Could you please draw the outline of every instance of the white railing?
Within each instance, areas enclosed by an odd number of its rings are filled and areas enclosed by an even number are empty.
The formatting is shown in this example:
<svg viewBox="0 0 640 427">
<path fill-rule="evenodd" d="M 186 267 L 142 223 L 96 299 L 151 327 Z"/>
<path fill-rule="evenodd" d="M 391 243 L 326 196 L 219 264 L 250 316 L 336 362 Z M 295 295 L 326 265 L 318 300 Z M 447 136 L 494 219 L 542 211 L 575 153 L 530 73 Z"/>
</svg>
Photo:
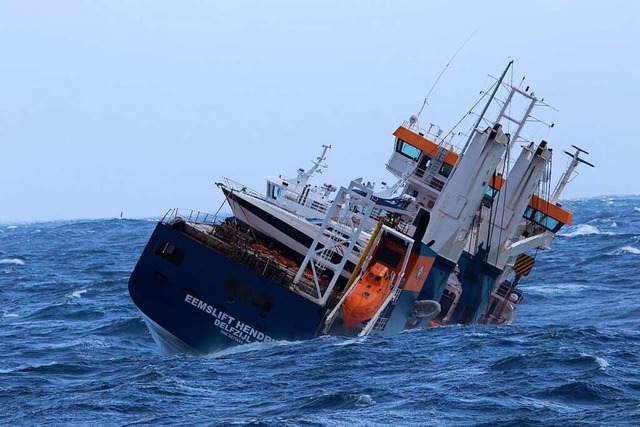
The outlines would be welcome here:
<svg viewBox="0 0 640 427">
<path fill-rule="evenodd" d="M 451 133 L 445 133 L 434 125 L 428 129 L 422 128 L 415 124 L 411 125 L 409 121 L 405 120 L 401 126 L 410 130 L 415 133 L 417 133 L 421 136 L 432 141 L 433 142 L 446 149 L 455 153 L 459 153 L 461 151 L 461 147 L 451 142 L 452 137 L 448 142 L 443 139 Z M 439 131 L 437 133 L 433 133 L 431 129 L 436 129 Z M 454 136 L 458 136 L 457 132 Z"/>
<path fill-rule="evenodd" d="M 224 185 L 230 189 L 231 189 L 251 195 L 262 199 L 265 198 L 263 194 L 239 182 L 230 179 L 223 176 Z"/>
<path fill-rule="evenodd" d="M 195 210 L 180 208 L 173 208 L 168 210 L 161 220 L 160 222 L 166 224 L 178 219 L 183 219 L 184 221 L 196 224 L 200 224 L 213 225 L 218 223 L 223 219 L 217 214 L 207 213 Z"/>
</svg>

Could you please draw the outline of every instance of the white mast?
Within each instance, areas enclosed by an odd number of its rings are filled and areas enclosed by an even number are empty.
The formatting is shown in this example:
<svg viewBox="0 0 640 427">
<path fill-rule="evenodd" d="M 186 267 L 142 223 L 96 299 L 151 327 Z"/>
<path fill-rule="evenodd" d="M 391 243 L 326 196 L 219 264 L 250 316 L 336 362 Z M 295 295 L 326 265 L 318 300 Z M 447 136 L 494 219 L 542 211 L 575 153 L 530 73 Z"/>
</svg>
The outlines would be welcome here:
<svg viewBox="0 0 640 427">
<path fill-rule="evenodd" d="M 502 132 L 501 125 L 497 124 L 492 128 L 488 128 L 483 132 L 476 132 L 474 138 L 461 158 L 454 174 L 450 178 L 442 193 L 431 211 L 431 219 L 422 242 L 429 245 L 439 255 L 455 263 L 462 253 L 471 224 L 498 164 L 509 143 L 507 136 Z"/>
<path fill-rule="evenodd" d="M 487 262 L 498 268 L 503 269 L 510 255 L 510 249 L 505 247 L 506 243 L 513 239 L 521 219 L 533 194 L 538 186 L 541 177 L 551 158 L 551 152 L 547 147 L 546 141 L 542 141 L 537 148 L 533 143 L 523 149 L 502 188 L 501 194 L 497 197 L 495 210 L 496 214 L 489 225 L 491 229 Z"/>
<path fill-rule="evenodd" d="M 313 165 L 310 169 L 306 171 L 299 169 L 299 173 L 296 179 L 296 185 L 304 187 L 309 179 L 321 168 L 326 168 L 324 162 L 326 159 L 326 153 L 329 148 L 331 148 L 331 145 L 323 145 L 323 150 L 321 155 L 316 158 L 316 161 L 312 161 Z"/>
<path fill-rule="evenodd" d="M 571 162 L 561 177 L 555 189 L 553 194 L 550 199 L 550 203 L 556 204 L 567 183 L 569 182 L 575 169 L 579 163 L 584 163 L 594 168 L 594 165 L 578 157 L 581 152 L 589 155 L 589 153 L 574 145 L 571 146 L 577 151 L 573 154 L 563 151 L 572 158 Z"/>
</svg>

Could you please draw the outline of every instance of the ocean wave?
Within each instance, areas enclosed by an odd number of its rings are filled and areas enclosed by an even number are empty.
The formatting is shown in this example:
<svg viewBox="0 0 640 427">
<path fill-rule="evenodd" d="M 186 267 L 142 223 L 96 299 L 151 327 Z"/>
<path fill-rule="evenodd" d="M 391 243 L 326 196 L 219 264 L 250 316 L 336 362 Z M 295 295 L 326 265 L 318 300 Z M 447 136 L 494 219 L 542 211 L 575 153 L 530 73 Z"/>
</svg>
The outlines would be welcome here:
<svg viewBox="0 0 640 427">
<path fill-rule="evenodd" d="M 87 293 L 89 291 L 86 289 L 82 289 L 84 290 L 77 290 L 70 294 L 70 297 L 75 298 L 81 298 L 83 294 Z"/>
<path fill-rule="evenodd" d="M 640 249 L 636 248 L 632 246 L 625 246 L 619 249 L 620 253 L 621 253 L 640 254 Z"/>
<path fill-rule="evenodd" d="M 6 264 L 21 265 L 25 265 L 25 263 L 22 259 L 18 258 L 5 258 L 7 259 L 2 259 L 0 260 L 0 264 Z"/>
<path fill-rule="evenodd" d="M 637 248 L 630 245 L 627 245 L 598 255 L 595 257 L 608 256 L 617 256 L 627 254 L 631 254 L 635 255 L 640 254 L 640 249 Z M 593 257 L 592 256 L 589 260 L 589 261 L 593 261 Z"/>
<path fill-rule="evenodd" d="M 81 306 L 77 303 L 67 302 L 65 303 L 55 303 L 38 309 L 28 316 L 30 319 L 45 320 L 54 320 L 61 321 L 66 320 L 83 321 L 93 321 L 101 319 L 105 317 L 105 311 L 96 308 L 92 309 L 86 308 L 76 308 Z"/>
<path fill-rule="evenodd" d="M 602 371 L 603 371 L 607 370 L 605 369 L 610 366 L 608 362 L 603 358 L 602 357 L 594 356 L 585 353 L 581 353 L 581 357 L 584 357 L 589 359 L 589 360 L 593 361 L 598 365 L 598 369 Z"/>
<path fill-rule="evenodd" d="M 53 361 L 48 363 L 29 365 L 21 365 L 11 368 L 0 368 L 0 374 L 6 374 L 19 372 L 30 371 L 42 368 L 53 366 L 57 364 L 57 363 Z"/>
<path fill-rule="evenodd" d="M 205 357 L 212 358 L 218 358 L 241 354 L 250 353 L 258 351 L 264 351 L 264 350 L 282 346 L 289 346 L 302 343 L 302 341 L 290 341 L 283 340 L 279 341 L 261 342 L 256 342 L 230 347 L 208 355 Z"/>
<path fill-rule="evenodd" d="M 582 380 L 577 380 L 566 383 L 556 387 L 550 388 L 538 394 L 565 402 L 584 404 L 596 404 L 613 403 L 619 401 L 625 398 L 624 393 L 619 389 L 612 386 L 602 385 Z"/>
<path fill-rule="evenodd" d="M 331 344 L 333 346 L 340 347 L 356 345 L 361 345 L 366 343 L 369 337 L 365 336 L 366 337 L 361 337 L 343 338 L 336 342 Z"/>
<path fill-rule="evenodd" d="M 16 313 L 3 312 L 2 317 L 3 318 L 15 318 L 20 317 L 20 315 Z"/>
<path fill-rule="evenodd" d="M 96 334 L 116 336 L 122 337 L 129 336 L 137 337 L 145 335 L 147 329 L 142 318 L 135 316 L 137 317 L 131 317 L 119 319 L 118 321 L 113 321 L 105 325 L 101 325 L 93 330 L 92 333 Z"/>
<path fill-rule="evenodd" d="M 530 357 L 523 353 L 522 354 L 507 356 L 498 360 L 490 365 L 490 368 L 494 370 L 505 371 L 514 369 L 518 370 L 522 369 L 526 362 L 530 361 Z"/>
<path fill-rule="evenodd" d="M 550 283 L 542 285 L 529 285 L 524 288 L 528 292 L 545 295 L 549 295 L 572 294 L 579 293 L 591 288 L 590 286 L 582 284 L 574 283 Z"/>
<path fill-rule="evenodd" d="M 592 235 L 613 235 L 616 233 L 608 232 L 604 232 L 592 225 L 588 224 L 580 224 L 572 228 L 576 228 L 572 231 L 567 233 L 561 233 L 557 235 L 567 237 L 572 237 Z"/>
<path fill-rule="evenodd" d="M 377 403 L 372 397 L 371 395 L 365 393 L 343 392 L 339 392 L 335 393 L 331 393 L 323 394 L 317 397 L 312 397 L 302 405 L 302 409 L 307 410 L 319 410 L 330 409 L 334 410 L 338 409 L 342 410 L 347 409 L 354 409 L 366 407 L 374 405 Z"/>
</svg>

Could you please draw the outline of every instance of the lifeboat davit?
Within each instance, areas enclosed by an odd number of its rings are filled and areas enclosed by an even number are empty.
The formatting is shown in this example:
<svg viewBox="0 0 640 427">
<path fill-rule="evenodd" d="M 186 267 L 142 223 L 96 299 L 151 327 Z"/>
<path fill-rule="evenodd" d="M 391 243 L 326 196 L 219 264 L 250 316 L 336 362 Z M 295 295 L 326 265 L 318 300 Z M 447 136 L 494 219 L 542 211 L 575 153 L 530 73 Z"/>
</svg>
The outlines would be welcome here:
<svg viewBox="0 0 640 427">
<path fill-rule="evenodd" d="M 390 286 L 390 273 L 389 268 L 380 263 L 376 263 L 368 269 L 355 284 L 353 289 L 345 300 L 342 306 L 342 312 L 345 327 L 349 328 L 357 324 L 371 319 L 387 298 L 391 291 Z"/>
</svg>

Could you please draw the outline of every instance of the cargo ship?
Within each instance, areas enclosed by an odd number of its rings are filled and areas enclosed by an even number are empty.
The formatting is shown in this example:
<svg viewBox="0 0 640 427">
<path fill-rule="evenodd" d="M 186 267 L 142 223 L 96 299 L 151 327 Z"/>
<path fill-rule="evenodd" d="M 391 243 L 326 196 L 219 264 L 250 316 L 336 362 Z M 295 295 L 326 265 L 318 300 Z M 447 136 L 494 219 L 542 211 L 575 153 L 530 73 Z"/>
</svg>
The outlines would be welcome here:
<svg viewBox="0 0 640 427">
<path fill-rule="evenodd" d="M 376 192 L 373 185 L 357 179 L 340 188 L 330 183 L 315 186 L 309 181 L 326 166 L 327 145 L 309 170 L 299 169 L 295 178 L 268 177 L 265 195 L 229 179 L 217 183 L 234 215 L 227 217 L 172 208 L 157 224 L 129 279 L 129 292 L 155 340 L 164 351 L 206 355 L 233 345 L 280 340 L 303 340 L 323 335 L 360 336 L 397 333 L 404 330 L 450 324 L 510 323 L 524 296 L 517 285 L 532 269 L 538 249 L 548 249 L 557 232 L 572 221 L 573 213 L 557 202 L 579 163 L 592 165 L 579 157 L 587 152 L 575 146 L 565 171 L 552 192 L 549 176 L 552 152 L 546 141 L 527 141 L 521 134 L 535 107 L 546 105 L 527 89 L 515 88 L 503 82 L 511 62 L 485 95 L 488 99 L 460 149 L 438 130 L 421 128 L 417 115 L 394 130 L 393 152 L 386 166 L 397 182 Z M 516 98 L 524 108 L 519 116 L 512 115 Z M 510 154 L 517 145 L 522 147 L 514 163 Z M 493 105 L 497 113 L 491 122 L 486 117 Z M 498 90 L 507 91 L 504 99 L 498 101 Z"/>
</svg>

